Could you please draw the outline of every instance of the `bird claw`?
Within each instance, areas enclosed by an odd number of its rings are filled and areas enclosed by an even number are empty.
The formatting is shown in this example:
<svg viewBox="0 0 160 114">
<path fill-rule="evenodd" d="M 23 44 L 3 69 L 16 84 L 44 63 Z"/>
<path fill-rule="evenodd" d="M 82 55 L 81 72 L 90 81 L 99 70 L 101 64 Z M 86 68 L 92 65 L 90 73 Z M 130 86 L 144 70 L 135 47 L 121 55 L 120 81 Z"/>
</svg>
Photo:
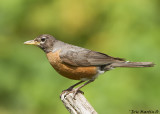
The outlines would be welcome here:
<svg viewBox="0 0 160 114">
<path fill-rule="evenodd" d="M 73 90 L 73 99 L 76 100 L 75 97 L 78 93 L 84 94 L 84 92 L 76 88 L 76 89 Z"/>
<path fill-rule="evenodd" d="M 67 95 L 71 93 L 73 93 L 73 99 L 76 100 L 75 97 L 78 93 L 84 94 L 84 92 L 80 90 L 78 89 L 80 88 L 72 89 L 74 88 L 69 88 L 67 89 L 62 91 L 61 95 L 65 93 L 66 93 L 64 97 L 65 99 Z"/>
</svg>

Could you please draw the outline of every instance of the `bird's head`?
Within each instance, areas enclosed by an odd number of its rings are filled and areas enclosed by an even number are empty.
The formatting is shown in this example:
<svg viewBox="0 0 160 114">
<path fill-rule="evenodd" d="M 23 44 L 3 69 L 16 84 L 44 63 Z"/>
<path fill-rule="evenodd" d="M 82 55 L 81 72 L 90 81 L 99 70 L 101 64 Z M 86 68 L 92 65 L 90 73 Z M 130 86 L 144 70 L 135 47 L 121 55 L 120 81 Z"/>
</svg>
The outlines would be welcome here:
<svg viewBox="0 0 160 114">
<path fill-rule="evenodd" d="M 46 52 L 49 52 L 53 50 L 53 47 L 54 43 L 56 40 L 52 35 L 46 34 L 42 34 L 44 35 L 41 35 L 37 37 L 33 40 L 31 40 L 24 42 L 24 44 L 29 45 L 35 45 L 39 47 Z"/>
</svg>

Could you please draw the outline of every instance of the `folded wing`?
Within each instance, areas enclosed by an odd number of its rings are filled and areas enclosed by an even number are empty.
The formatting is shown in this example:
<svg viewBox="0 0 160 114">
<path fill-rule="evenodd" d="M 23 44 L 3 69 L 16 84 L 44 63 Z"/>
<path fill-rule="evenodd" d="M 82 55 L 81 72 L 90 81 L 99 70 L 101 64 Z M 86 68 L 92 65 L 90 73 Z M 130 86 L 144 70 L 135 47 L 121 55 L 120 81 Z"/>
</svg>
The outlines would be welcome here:
<svg viewBox="0 0 160 114">
<path fill-rule="evenodd" d="M 61 52 L 60 57 L 62 61 L 63 62 L 69 65 L 76 66 L 99 66 L 106 65 L 114 63 L 117 63 L 124 62 L 124 59 L 119 58 L 115 58 L 102 53 L 89 50 L 86 50 L 83 49 L 79 50 L 69 50 L 66 52 Z"/>
</svg>

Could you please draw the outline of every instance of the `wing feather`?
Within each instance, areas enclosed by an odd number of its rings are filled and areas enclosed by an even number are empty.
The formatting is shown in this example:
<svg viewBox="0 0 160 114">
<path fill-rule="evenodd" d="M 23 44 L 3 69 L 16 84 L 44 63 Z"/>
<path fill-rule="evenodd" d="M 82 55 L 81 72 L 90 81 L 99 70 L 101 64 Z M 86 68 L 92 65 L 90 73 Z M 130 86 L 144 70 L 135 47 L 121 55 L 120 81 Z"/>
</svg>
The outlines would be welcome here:
<svg viewBox="0 0 160 114">
<path fill-rule="evenodd" d="M 105 65 L 117 62 L 121 62 L 123 61 L 124 63 L 124 59 L 119 58 L 115 58 L 102 53 L 89 50 L 85 49 L 81 48 L 83 49 L 75 50 L 69 50 L 66 52 L 64 52 L 60 53 L 60 57 L 63 63 L 64 62 L 66 64 L 73 66 L 98 66 Z"/>
</svg>

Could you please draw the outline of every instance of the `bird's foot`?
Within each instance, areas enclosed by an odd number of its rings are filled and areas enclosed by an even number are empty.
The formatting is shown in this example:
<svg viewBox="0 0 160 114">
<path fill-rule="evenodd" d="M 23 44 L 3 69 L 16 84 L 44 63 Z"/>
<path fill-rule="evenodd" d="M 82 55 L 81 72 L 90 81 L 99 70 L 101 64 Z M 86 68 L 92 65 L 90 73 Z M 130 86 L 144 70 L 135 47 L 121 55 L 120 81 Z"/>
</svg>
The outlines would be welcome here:
<svg viewBox="0 0 160 114">
<path fill-rule="evenodd" d="M 67 89 L 62 91 L 61 95 L 65 93 L 67 93 L 67 96 L 73 89 L 74 88 L 70 87 Z M 66 95 L 65 94 L 65 96 L 66 96 Z"/>
<path fill-rule="evenodd" d="M 84 92 L 80 90 L 78 89 L 80 88 L 74 88 L 76 89 L 72 88 L 68 88 L 68 89 L 62 91 L 61 95 L 65 93 L 65 97 L 64 95 L 65 98 L 68 94 L 73 93 L 73 99 L 75 100 L 76 93 L 77 94 L 79 93 L 84 94 Z"/>
<path fill-rule="evenodd" d="M 84 94 L 84 92 L 80 90 L 78 89 L 80 88 L 77 88 L 73 90 L 73 99 L 76 100 L 75 97 L 78 93 Z"/>
</svg>

